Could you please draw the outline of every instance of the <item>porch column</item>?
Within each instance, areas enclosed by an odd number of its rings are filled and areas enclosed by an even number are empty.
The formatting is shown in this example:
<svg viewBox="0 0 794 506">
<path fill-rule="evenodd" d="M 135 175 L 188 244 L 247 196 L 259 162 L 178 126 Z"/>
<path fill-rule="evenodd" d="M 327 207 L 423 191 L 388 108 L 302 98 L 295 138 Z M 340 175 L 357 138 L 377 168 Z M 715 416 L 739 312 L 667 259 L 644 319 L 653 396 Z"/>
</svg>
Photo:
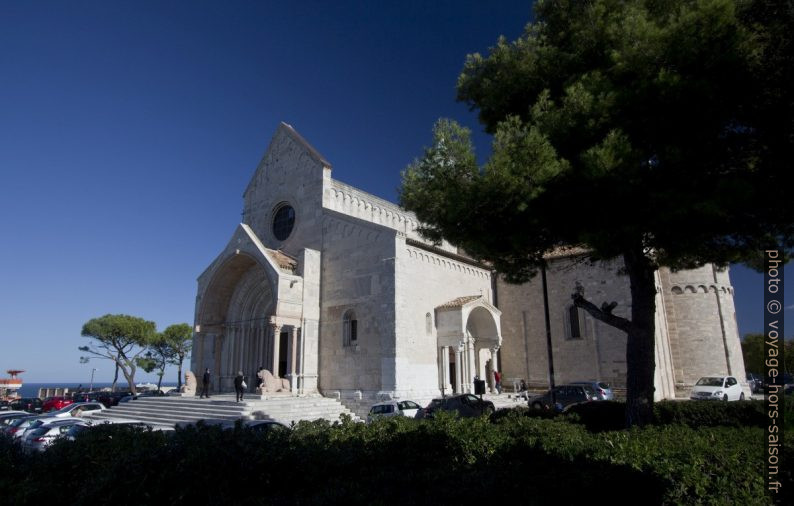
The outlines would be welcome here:
<svg viewBox="0 0 794 506">
<path fill-rule="evenodd" d="M 469 373 L 466 380 L 468 387 L 468 392 L 474 392 L 474 376 L 476 369 L 475 359 L 474 352 L 474 339 L 468 338 L 466 341 L 466 361 L 468 364 Z"/>
<path fill-rule="evenodd" d="M 287 362 L 287 376 L 290 381 L 290 390 L 294 395 L 296 392 L 297 370 L 296 371 L 297 345 L 297 327 L 293 326 L 289 332 Z"/>
<path fill-rule="evenodd" d="M 449 384 L 450 368 L 450 346 L 443 346 L 441 349 L 441 383 L 442 389 L 444 393 L 451 392 L 451 385 Z"/>
<path fill-rule="evenodd" d="M 501 379 L 501 385 L 502 383 L 501 389 L 504 390 L 504 375 L 503 375 L 498 362 L 498 354 L 497 356 L 498 346 L 490 349 L 491 352 L 492 368 L 493 371 L 498 371 L 500 375 Z M 495 379 L 494 382 L 494 394 L 495 392 Z"/>
<path fill-rule="evenodd" d="M 275 377 L 279 377 L 279 365 L 280 347 L 280 343 L 281 325 L 272 324 L 273 337 L 271 362 L 270 364 L 272 373 Z"/>
<path fill-rule="evenodd" d="M 464 362 L 462 359 L 462 354 L 463 346 L 462 344 L 455 348 L 456 367 L 455 384 L 455 392 L 458 394 L 462 393 L 462 379 L 464 372 Z"/>
</svg>

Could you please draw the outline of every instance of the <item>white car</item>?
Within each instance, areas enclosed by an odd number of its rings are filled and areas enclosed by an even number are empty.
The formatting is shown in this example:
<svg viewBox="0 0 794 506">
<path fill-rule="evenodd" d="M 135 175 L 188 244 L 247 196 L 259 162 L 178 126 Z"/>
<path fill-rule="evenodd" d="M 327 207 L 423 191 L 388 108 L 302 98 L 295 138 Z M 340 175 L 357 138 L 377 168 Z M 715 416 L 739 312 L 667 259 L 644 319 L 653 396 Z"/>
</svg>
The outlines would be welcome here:
<svg viewBox="0 0 794 506">
<path fill-rule="evenodd" d="M 744 400 L 745 396 L 742 387 L 735 377 L 729 376 L 707 376 L 699 379 L 693 389 L 690 396 L 691 400 L 716 400 L 731 401 Z"/>
<path fill-rule="evenodd" d="M 71 404 L 59 410 L 47 413 L 46 416 L 49 417 L 59 418 L 83 416 L 98 413 L 106 409 L 100 402 L 81 402 Z"/>
<path fill-rule="evenodd" d="M 405 401 L 389 401 L 378 403 L 372 406 L 367 417 L 367 422 L 369 423 L 377 418 L 384 417 L 403 416 L 411 418 L 415 418 L 418 411 L 422 409 L 418 404 L 412 401 L 407 400 Z"/>
</svg>

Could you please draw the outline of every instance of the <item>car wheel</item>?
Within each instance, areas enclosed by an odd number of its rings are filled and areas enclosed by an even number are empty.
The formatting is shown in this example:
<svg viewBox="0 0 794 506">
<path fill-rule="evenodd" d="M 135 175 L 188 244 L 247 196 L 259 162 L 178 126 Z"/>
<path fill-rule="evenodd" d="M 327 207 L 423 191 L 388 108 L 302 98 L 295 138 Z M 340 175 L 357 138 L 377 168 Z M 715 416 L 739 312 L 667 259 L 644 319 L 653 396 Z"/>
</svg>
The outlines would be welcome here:
<svg viewBox="0 0 794 506">
<path fill-rule="evenodd" d="M 723 398 L 723 401 L 727 402 L 729 399 L 727 394 L 725 394 Z"/>
<path fill-rule="evenodd" d="M 494 408 L 491 406 L 486 406 L 484 412 L 486 415 L 490 415 L 494 412 Z"/>
<path fill-rule="evenodd" d="M 740 401 L 744 401 L 745 400 L 745 396 L 744 393 L 741 393 L 739 399 Z"/>
<path fill-rule="evenodd" d="M 542 404 L 539 402 L 535 402 L 532 404 L 532 408 L 535 409 L 542 409 Z"/>
</svg>

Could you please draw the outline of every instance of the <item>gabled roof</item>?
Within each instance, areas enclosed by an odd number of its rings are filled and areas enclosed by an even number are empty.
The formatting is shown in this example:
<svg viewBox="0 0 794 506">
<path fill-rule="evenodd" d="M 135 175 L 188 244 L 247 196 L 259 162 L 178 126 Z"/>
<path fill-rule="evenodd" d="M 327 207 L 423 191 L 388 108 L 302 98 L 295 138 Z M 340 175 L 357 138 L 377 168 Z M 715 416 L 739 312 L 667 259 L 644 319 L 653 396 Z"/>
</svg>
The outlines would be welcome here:
<svg viewBox="0 0 794 506">
<path fill-rule="evenodd" d="M 444 303 L 436 307 L 438 308 L 450 308 L 461 307 L 468 303 L 478 299 L 482 297 L 482 295 L 473 295 L 460 297 Z"/>
<path fill-rule="evenodd" d="M 286 271 L 290 273 L 295 273 L 298 264 L 297 260 L 287 255 L 280 250 L 276 250 L 266 249 L 267 253 L 276 265 L 282 270 Z"/>
<path fill-rule="evenodd" d="M 307 141 L 290 125 L 282 121 L 279 126 L 279 130 L 282 130 L 289 134 L 292 138 L 306 150 L 309 155 L 319 163 L 329 168 L 331 167 L 331 163 L 328 161 Z"/>
</svg>

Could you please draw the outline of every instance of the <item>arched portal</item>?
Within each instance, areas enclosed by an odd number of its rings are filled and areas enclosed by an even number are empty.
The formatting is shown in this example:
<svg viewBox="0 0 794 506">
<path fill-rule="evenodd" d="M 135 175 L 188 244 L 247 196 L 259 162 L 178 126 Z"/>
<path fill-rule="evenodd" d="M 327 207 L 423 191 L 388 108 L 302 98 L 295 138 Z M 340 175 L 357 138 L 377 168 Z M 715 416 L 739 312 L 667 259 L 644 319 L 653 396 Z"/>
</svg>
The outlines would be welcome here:
<svg viewBox="0 0 794 506">
<path fill-rule="evenodd" d="M 485 380 L 493 387 L 492 370 L 498 370 L 497 352 L 501 344 L 500 321 L 501 312 L 481 296 L 463 296 L 436 307 L 439 354 L 439 366 L 440 390 L 461 393 L 473 391 L 473 382 L 475 375 Z M 449 377 L 451 383 L 445 383 Z"/>
<path fill-rule="evenodd" d="M 248 385 L 253 384 L 257 368 L 274 363 L 274 340 L 270 322 L 275 306 L 273 285 L 265 268 L 251 256 L 241 253 L 234 255 L 217 268 L 206 290 L 201 296 L 197 318 L 197 333 L 202 338 L 199 361 L 201 368 L 209 367 L 218 383 L 212 387 L 225 391 L 232 389 L 232 381 L 238 370 L 243 372 L 249 378 Z"/>
</svg>

